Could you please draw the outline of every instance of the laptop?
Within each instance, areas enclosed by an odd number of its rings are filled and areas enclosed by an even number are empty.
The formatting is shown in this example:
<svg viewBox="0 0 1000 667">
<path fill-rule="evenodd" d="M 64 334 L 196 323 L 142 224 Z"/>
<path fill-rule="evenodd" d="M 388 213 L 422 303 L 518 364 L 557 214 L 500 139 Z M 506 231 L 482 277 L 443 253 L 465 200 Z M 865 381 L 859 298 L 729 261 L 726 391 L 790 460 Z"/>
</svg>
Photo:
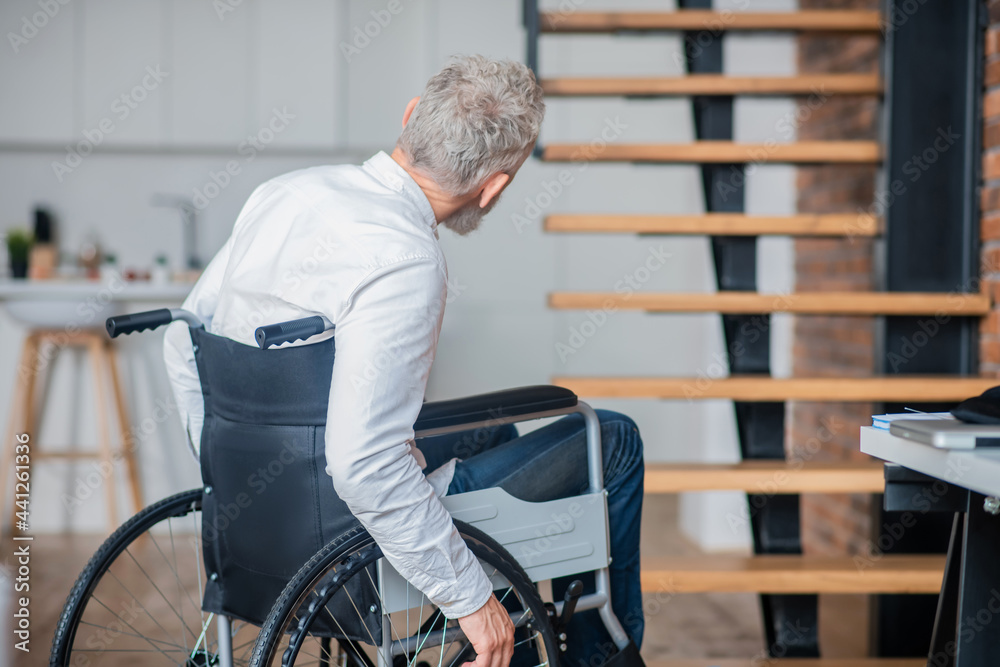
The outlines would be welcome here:
<svg viewBox="0 0 1000 667">
<path fill-rule="evenodd" d="M 945 449 L 970 449 L 996 447 L 1000 448 L 1000 425 L 975 424 L 952 419 L 899 419 L 891 422 L 889 432 L 895 436 Z"/>
</svg>

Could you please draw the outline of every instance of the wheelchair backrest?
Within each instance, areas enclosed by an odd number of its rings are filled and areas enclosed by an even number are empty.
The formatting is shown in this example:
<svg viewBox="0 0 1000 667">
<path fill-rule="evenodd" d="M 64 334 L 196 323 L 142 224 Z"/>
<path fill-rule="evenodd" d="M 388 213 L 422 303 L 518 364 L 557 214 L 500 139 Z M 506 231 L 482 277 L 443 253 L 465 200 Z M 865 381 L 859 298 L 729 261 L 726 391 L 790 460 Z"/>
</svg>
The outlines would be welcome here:
<svg viewBox="0 0 1000 667">
<path fill-rule="evenodd" d="M 335 349 L 333 338 L 315 344 L 263 350 L 193 328 L 191 334 L 205 405 L 205 420 L 201 440 L 201 468 L 205 491 L 203 495 L 204 560 L 209 577 L 203 602 L 204 609 L 260 624 L 288 581 L 318 549 L 358 523 L 336 494 L 326 468 L 324 434 Z M 356 599 L 368 609 L 375 600 L 374 592 L 358 590 Z M 372 613 L 370 631 L 379 629 L 378 614 Z M 357 627 L 357 639 L 368 633 Z"/>
</svg>

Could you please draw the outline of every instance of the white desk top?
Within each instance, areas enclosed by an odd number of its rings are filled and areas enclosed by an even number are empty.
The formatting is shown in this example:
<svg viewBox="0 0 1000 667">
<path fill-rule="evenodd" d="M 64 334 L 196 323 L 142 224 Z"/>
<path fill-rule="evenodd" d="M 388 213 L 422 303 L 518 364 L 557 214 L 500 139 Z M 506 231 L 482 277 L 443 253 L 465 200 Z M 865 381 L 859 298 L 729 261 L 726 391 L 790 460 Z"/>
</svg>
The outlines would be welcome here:
<svg viewBox="0 0 1000 667">
<path fill-rule="evenodd" d="M 943 449 L 893 436 L 889 432 L 869 427 L 861 427 L 861 451 L 876 457 L 985 495 L 1000 496 L 1000 448 L 969 450 L 953 450 Z"/>
</svg>

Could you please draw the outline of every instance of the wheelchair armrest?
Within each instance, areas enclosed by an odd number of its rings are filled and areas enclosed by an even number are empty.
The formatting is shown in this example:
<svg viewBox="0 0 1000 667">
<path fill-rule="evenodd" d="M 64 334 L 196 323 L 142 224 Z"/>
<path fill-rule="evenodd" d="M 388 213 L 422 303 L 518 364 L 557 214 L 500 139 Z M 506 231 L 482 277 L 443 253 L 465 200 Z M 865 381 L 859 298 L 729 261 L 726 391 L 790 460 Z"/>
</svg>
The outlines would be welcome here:
<svg viewBox="0 0 1000 667">
<path fill-rule="evenodd" d="M 538 385 L 516 388 L 459 398 L 425 403 L 422 408 L 414 425 L 414 429 L 419 437 L 421 431 L 435 431 L 439 429 L 469 425 L 470 428 L 479 423 L 487 422 L 496 424 L 517 421 L 519 417 L 532 418 L 529 416 L 553 411 L 568 410 L 577 406 L 577 396 L 570 390 L 562 387 L 547 385 Z"/>
</svg>

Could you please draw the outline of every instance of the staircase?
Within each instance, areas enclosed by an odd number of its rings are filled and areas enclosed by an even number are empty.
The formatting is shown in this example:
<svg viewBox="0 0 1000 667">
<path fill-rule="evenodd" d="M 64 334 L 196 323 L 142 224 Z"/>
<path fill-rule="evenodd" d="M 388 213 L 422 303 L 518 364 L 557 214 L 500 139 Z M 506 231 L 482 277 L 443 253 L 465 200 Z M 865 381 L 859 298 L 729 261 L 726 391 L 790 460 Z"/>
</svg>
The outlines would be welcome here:
<svg viewBox="0 0 1000 667">
<path fill-rule="evenodd" d="M 544 219 L 544 230 L 556 235 L 574 234 L 703 235 L 711 237 L 719 292 L 711 294 L 655 293 L 553 292 L 548 301 L 550 309 L 627 309 L 658 313 L 718 313 L 722 317 L 728 350 L 735 343 L 745 344 L 748 354 L 730 357 L 730 376 L 718 379 L 665 377 L 554 377 L 552 383 L 570 388 L 583 398 L 729 399 L 734 402 L 744 461 L 733 464 L 647 464 L 646 494 L 666 494 L 718 490 L 744 491 L 754 508 L 767 507 L 752 517 L 755 555 L 748 557 L 653 558 L 643 561 L 643 591 L 675 594 L 713 592 L 760 593 L 767 647 L 779 647 L 782 659 L 752 663 L 791 667 L 916 667 L 926 660 L 892 659 L 839 660 L 819 657 L 817 593 L 934 594 L 940 590 L 944 556 L 887 555 L 863 569 L 849 556 L 834 558 L 801 555 L 798 494 L 880 494 L 884 486 L 881 462 L 825 463 L 786 459 L 784 425 L 786 401 L 954 403 L 995 385 L 996 379 L 950 375 L 778 379 L 770 377 L 767 332 L 756 342 L 740 340 L 740 325 L 779 312 L 798 315 L 925 316 L 943 312 L 954 318 L 981 318 L 989 313 L 991 302 L 986 294 L 843 292 L 761 294 L 755 288 L 756 237 L 774 235 L 797 237 L 879 237 L 885 229 L 879 217 L 860 222 L 857 213 L 751 216 L 743 213 L 743 191 L 720 202 L 712 191 L 735 167 L 762 161 L 803 165 L 878 165 L 883 159 L 883 145 L 869 141 L 813 141 L 784 144 L 747 144 L 732 142 L 732 105 L 734 96 L 797 96 L 821 90 L 827 95 L 882 96 L 884 84 L 876 74 L 812 74 L 797 76 L 723 76 L 720 38 L 730 31 L 816 31 L 841 36 L 880 34 L 881 18 L 877 11 L 818 10 L 783 13 L 712 11 L 710 0 L 678 0 L 679 10 L 667 12 L 539 12 L 536 0 L 525 0 L 524 18 L 528 36 L 527 57 L 548 97 L 691 97 L 694 108 L 698 140 L 682 144 L 609 144 L 599 152 L 587 151 L 587 144 L 539 144 L 535 154 L 545 162 L 588 161 L 701 165 L 707 214 L 693 215 L 552 213 Z M 547 34 L 645 34 L 651 40 L 661 32 L 679 31 L 702 48 L 698 58 L 689 57 L 687 77 L 546 78 L 538 63 L 538 40 Z M 681 660 L 655 664 L 664 667 L 734 667 L 752 664 L 746 660 Z M 791 621 L 812 628 L 805 638 L 789 641 L 780 630 Z"/>
</svg>

